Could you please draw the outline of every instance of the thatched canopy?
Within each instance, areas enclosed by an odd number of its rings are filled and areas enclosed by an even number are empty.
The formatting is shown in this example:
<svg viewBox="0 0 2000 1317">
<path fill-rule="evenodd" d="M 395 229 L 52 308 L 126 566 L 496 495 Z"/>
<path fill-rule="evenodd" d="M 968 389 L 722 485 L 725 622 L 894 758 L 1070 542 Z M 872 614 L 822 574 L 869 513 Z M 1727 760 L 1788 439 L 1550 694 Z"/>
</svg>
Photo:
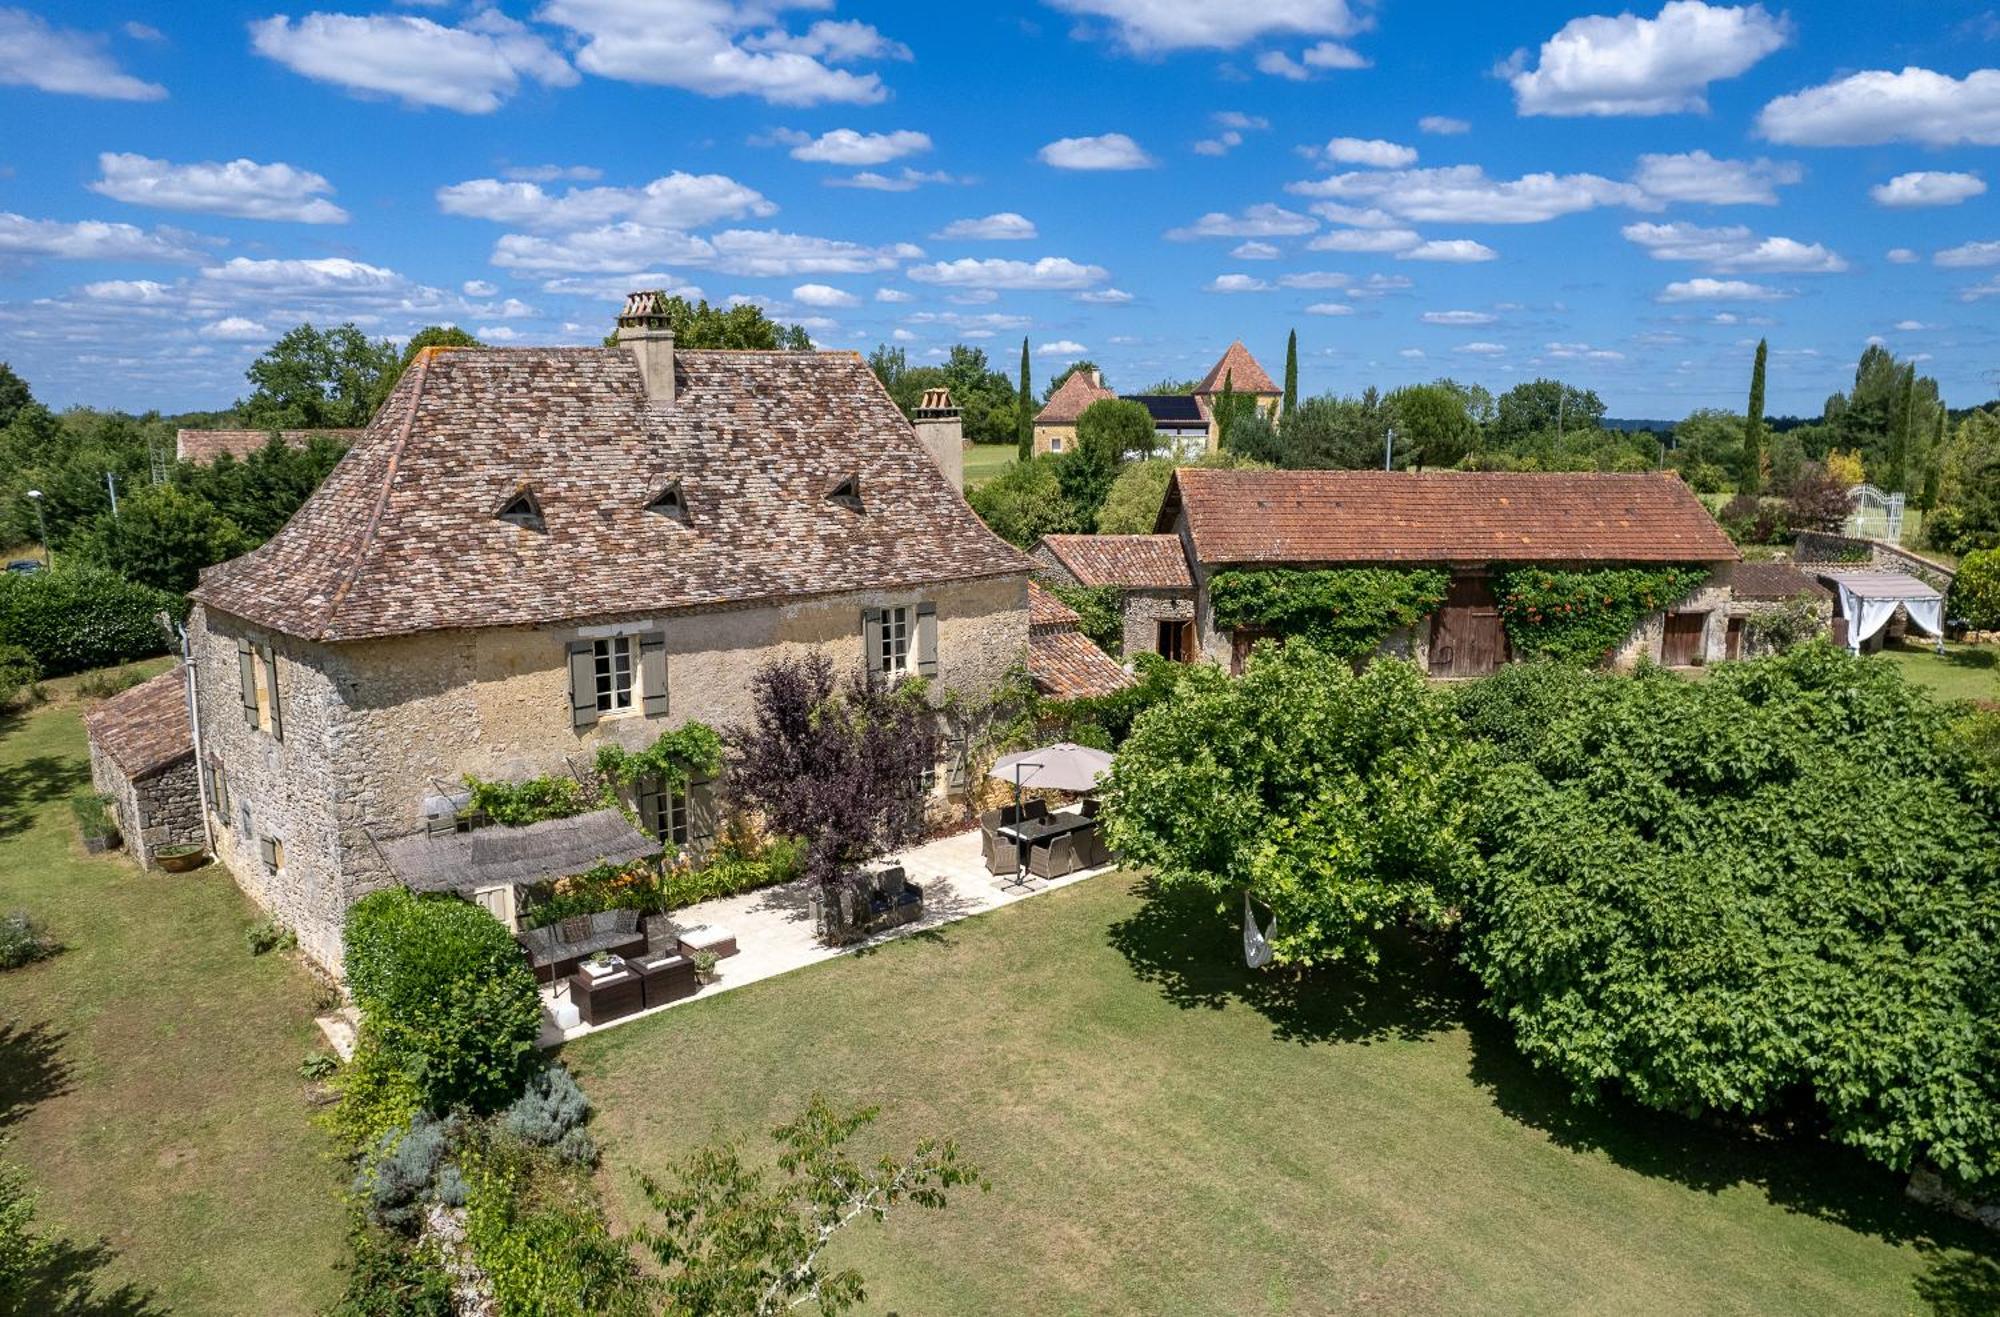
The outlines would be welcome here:
<svg viewBox="0 0 2000 1317">
<path fill-rule="evenodd" d="M 471 831 L 434 835 L 419 833 L 382 843 L 379 848 L 401 882 L 414 891 L 463 891 L 492 886 L 537 884 L 580 873 L 603 863 L 624 864 L 660 853 L 662 843 L 632 825 L 620 811 L 608 808 L 570 818 L 549 820 L 518 827 L 490 826 Z"/>
</svg>

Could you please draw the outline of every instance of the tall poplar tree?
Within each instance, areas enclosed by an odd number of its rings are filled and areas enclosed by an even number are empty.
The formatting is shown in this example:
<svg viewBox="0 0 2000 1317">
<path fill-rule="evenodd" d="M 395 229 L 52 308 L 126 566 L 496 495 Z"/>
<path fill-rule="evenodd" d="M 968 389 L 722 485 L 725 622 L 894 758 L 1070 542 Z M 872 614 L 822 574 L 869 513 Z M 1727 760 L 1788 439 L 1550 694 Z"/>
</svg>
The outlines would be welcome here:
<svg viewBox="0 0 2000 1317">
<path fill-rule="evenodd" d="M 1030 376 L 1029 338 L 1024 337 L 1021 352 L 1017 408 L 1017 459 L 1023 462 L 1031 460 L 1033 456 L 1033 420 L 1035 409 Z"/>
<path fill-rule="evenodd" d="M 1739 493 L 1754 495 L 1760 492 L 1763 481 L 1762 459 L 1768 347 L 1767 340 L 1760 338 L 1756 351 L 1745 422 L 1737 482 Z"/>
<path fill-rule="evenodd" d="M 1288 336 L 1280 419 L 1288 419 L 1297 405 L 1298 391 L 1298 370 L 1296 330 L 1291 330 Z"/>
</svg>

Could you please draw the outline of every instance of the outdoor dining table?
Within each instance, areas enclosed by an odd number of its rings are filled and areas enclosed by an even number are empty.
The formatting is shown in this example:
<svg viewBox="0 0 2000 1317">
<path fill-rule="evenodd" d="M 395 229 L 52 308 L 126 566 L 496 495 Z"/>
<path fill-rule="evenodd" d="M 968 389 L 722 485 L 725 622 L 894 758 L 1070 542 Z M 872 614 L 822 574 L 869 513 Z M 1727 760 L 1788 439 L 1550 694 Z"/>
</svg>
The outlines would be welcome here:
<svg viewBox="0 0 2000 1317">
<path fill-rule="evenodd" d="M 1097 825 L 1098 819 L 1075 812 L 1060 812 L 1000 827 L 995 830 L 996 834 L 1017 843 L 1017 867 L 1025 862 L 1025 852 L 1063 836 L 1087 832 Z"/>
</svg>

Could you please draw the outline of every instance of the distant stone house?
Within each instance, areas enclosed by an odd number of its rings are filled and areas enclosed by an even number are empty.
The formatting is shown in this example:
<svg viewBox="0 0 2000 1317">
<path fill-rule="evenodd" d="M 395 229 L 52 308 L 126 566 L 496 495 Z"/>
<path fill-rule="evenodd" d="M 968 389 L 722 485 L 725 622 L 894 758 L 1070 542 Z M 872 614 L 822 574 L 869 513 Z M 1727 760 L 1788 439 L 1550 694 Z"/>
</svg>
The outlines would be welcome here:
<svg viewBox="0 0 2000 1317">
<path fill-rule="evenodd" d="M 1058 454 L 1073 450 L 1076 442 L 1076 425 L 1083 412 L 1095 402 L 1116 399 L 1118 394 L 1103 385 L 1100 371 L 1089 369 L 1072 372 L 1056 389 L 1034 418 L 1034 447 L 1037 454 Z"/>
<path fill-rule="evenodd" d="M 275 433 L 282 443 L 295 450 L 304 450 L 314 438 L 323 438 L 342 446 L 352 445 L 361 435 L 363 430 L 335 428 L 313 430 L 223 429 L 216 430 L 181 428 L 176 431 L 176 460 L 207 466 L 226 454 L 239 461 L 266 447 Z"/>
<path fill-rule="evenodd" d="M 1036 688 L 1044 695 L 1063 700 L 1107 696 L 1132 684 L 1132 676 L 1080 631 L 1080 616 L 1044 587 L 1031 581 L 1029 587 L 1030 625 L 1030 670 Z"/>
<path fill-rule="evenodd" d="M 1384 648 L 1411 658 L 1434 676 L 1465 677 L 1490 673 L 1512 656 L 1492 581 L 1495 568 L 1541 564 L 1574 570 L 1627 565 L 1694 566 L 1708 572 L 1707 582 L 1671 607 L 1644 619 L 1613 657 L 1614 665 L 1629 665 L 1642 656 L 1673 666 L 1698 665 L 1725 657 L 1730 613 L 1729 574 L 1739 552 L 1689 488 L 1674 475 L 1658 474 L 1317 471 L 1182 468 L 1169 484 L 1156 530 L 1178 537 L 1192 577 L 1196 645 L 1204 657 L 1237 672 L 1263 633 L 1250 628 L 1222 629 L 1216 625 L 1207 585 L 1217 570 L 1427 566 L 1450 572 L 1444 605 L 1414 629 L 1388 639 Z"/>
<path fill-rule="evenodd" d="M 203 574 L 189 624 L 218 855 L 245 889 L 297 932 L 303 949 L 324 966 L 338 966 L 345 909 L 364 893 L 394 883 L 462 891 L 507 918 L 513 890 L 480 874 L 477 845 L 448 841 L 455 859 L 418 848 L 459 834 L 466 776 L 507 781 L 584 771 L 604 744 L 640 749 L 692 719 L 723 729 L 748 717 L 752 674 L 770 658 L 816 652 L 887 675 L 918 674 L 973 699 L 996 689 L 1029 658 L 1028 559 L 985 528 L 856 353 L 677 350 L 658 305 L 634 298 L 613 347 L 425 350 L 345 458 L 284 529 L 261 548 Z M 631 804 L 659 840 L 698 847 L 715 828 L 716 800 L 706 784 L 678 793 L 642 783 Z M 630 843 L 631 828 L 618 816 L 564 832 L 579 845 Z M 595 853 L 553 858 L 577 873 Z"/>
<path fill-rule="evenodd" d="M 1281 410 L 1282 393 L 1240 340 L 1233 343 L 1188 394 L 1118 395 L 1103 384 L 1101 373 L 1093 369 L 1073 372 L 1052 394 L 1033 422 L 1035 452 L 1060 453 L 1074 449 L 1076 422 L 1094 401 L 1119 398 L 1142 405 L 1153 420 L 1157 453 L 1184 459 L 1195 458 L 1218 448 L 1219 436 L 1214 406 L 1226 387 L 1234 396 L 1251 398 L 1259 411 L 1275 422 Z"/>
<path fill-rule="evenodd" d="M 98 704 L 85 715 L 93 786 L 110 800 L 127 849 L 143 868 L 150 865 L 159 847 L 203 842 L 204 836 L 184 672 L 179 666 Z"/>
<path fill-rule="evenodd" d="M 1219 434 L 1213 420 L 1216 402 L 1226 390 L 1238 398 L 1249 397 L 1258 412 L 1274 423 L 1279 419 L 1282 409 L 1282 392 L 1241 341 L 1233 342 L 1195 387 L 1193 393 L 1211 419 L 1209 447 L 1212 451 L 1219 441 Z"/>
<path fill-rule="evenodd" d="M 1044 537 L 1029 552 L 1038 564 L 1038 575 L 1059 585 L 1116 590 L 1124 625 L 1120 657 L 1152 652 L 1177 661 L 1192 661 L 1199 653 L 1195 624 L 1195 599 L 1193 582 L 1180 540 L 1172 534 L 1148 535 L 1053 535 Z"/>
</svg>

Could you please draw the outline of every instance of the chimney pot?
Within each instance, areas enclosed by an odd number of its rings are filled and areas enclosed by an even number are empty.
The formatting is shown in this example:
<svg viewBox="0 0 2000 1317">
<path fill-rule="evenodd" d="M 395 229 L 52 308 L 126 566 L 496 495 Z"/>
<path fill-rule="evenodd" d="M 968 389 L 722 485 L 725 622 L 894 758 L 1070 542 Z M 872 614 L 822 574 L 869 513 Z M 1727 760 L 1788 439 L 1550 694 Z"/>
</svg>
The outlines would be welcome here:
<svg viewBox="0 0 2000 1317">
<path fill-rule="evenodd" d="M 617 342 L 630 350 L 639 369 L 649 402 L 671 404 L 675 398 L 674 333 L 667 312 L 665 295 L 657 290 L 630 293 L 617 322 Z"/>
<path fill-rule="evenodd" d="M 955 488 L 963 490 L 963 435 L 961 414 L 947 388 L 931 388 L 923 392 L 912 424 L 917 436 Z"/>
</svg>

